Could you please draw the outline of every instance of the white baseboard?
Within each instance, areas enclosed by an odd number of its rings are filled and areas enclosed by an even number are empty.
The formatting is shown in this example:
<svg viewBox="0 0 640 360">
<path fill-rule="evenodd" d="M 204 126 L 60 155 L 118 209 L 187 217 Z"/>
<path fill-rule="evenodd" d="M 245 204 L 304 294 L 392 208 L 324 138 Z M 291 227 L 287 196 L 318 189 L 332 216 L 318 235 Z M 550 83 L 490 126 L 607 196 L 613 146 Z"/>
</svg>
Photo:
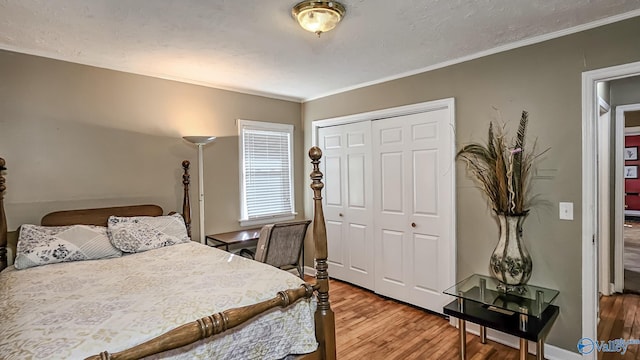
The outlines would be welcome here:
<svg viewBox="0 0 640 360">
<path fill-rule="evenodd" d="M 615 284 L 613 283 L 608 283 L 605 288 L 601 289 L 599 289 L 599 296 L 609 296 L 615 293 Z"/>
<path fill-rule="evenodd" d="M 551 345 L 545 343 L 544 350 L 545 358 L 551 360 L 582 360 L 582 355 Z M 517 349 L 519 348 L 519 338 L 514 336 L 487 328 L 487 338 L 498 343 Z M 479 325 L 467 322 L 467 332 L 479 336 Z M 536 343 L 529 341 L 528 349 L 531 354 L 536 354 Z M 450 317 L 453 321 L 449 322 L 457 324 L 457 319 Z"/>
<path fill-rule="evenodd" d="M 307 275 L 311 276 L 315 276 L 316 272 L 316 269 L 313 267 L 308 266 L 304 266 L 304 274 Z"/>
</svg>

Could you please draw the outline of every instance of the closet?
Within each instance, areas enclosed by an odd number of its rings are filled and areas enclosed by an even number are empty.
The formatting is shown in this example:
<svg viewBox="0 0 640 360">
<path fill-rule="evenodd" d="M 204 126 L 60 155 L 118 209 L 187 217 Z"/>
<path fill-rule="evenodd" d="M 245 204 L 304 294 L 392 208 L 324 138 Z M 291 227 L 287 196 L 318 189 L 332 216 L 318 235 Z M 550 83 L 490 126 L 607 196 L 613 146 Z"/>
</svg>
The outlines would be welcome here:
<svg viewBox="0 0 640 360">
<path fill-rule="evenodd" d="M 325 188 L 324 205 L 328 239 L 329 276 L 370 289 L 380 294 L 441 313 L 443 304 L 449 299 L 441 292 L 455 283 L 455 163 L 453 99 L 439 101 L 316 122 L 317 143 L 323 150 L 322 169 L 325 175 Z"/>
</svg>

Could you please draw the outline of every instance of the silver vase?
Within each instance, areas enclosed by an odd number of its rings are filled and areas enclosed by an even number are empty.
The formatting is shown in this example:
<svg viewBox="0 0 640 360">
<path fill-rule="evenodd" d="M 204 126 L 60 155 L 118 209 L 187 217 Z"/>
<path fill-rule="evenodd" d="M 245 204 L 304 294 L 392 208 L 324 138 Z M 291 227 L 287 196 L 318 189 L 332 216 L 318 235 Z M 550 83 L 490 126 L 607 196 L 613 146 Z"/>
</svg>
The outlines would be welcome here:
<svg viewBox="0 0 640 360">
<path fill-rule="evenodd" d="M 500 288 L 506 292 L 514 291 L 523 292 L 524 288 L 522 285 L 526 284 L 531 277 L 532 269 L 532 259 L 523 242 L 522 235 L 522 224 L 527 215 L 514 216 L 499 214 L 500 236 L 499 241 L 491 256 L 490 263 L 490 271 L 493 277 L 497 279 L 501 284 Z"/>
</svg>

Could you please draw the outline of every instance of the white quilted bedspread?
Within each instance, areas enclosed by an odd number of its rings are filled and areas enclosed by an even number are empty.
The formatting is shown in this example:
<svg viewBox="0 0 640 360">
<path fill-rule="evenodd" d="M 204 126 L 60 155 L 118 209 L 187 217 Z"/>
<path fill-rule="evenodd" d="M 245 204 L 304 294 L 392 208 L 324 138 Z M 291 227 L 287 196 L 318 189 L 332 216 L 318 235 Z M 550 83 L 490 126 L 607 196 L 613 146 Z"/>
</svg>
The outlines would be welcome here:
<svg viewBox="0 0 640 360">
<path fill-rule="evenodd" d="M 278 291 L 299 286 L 301 280 L 294 275 L 275 268 L 196 243 L 190 242 L 111 259 L 54 264 L 20 270 L 10 267 L 0 274 L 0 359 L 82 359 L 105 350 L 114 353 L 145 341 L 183 324 L 225 309 L 251 304 L 274 297 Z M 156 359 L 278 359 L 290 354 L 308 353 L 316 349 L 313 320 L 314 301 L 304 299 L 285 310 L 275 309 L 238 328 L 183 348 L 151 357 Z"/>
</svg>

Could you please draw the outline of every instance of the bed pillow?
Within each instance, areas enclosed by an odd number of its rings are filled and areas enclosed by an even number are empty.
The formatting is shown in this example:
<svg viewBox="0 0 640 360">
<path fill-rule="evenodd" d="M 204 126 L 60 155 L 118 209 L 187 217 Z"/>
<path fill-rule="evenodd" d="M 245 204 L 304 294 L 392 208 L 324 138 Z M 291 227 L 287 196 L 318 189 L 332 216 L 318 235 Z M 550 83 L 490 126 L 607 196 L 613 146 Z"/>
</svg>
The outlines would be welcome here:
<svg viewBox="0 0 640 360">
<path fill-rule="evenodd" d="M 124 252 L 131 253 L 136 253 L 181 243 L 189 243 L 189 239 L 183 217 L 179 213 L 167 216 L 161 216 L 151 217 L 147 216 L 133 217 L 124 217 L 110 216 L 108 222 L 108 232 L 110 240 L 114 246 Z"/>
<path fill-rule="evenodd" d="M 112 245 L 107 234 L 107 228 L 101 226 L 79 225 L 48 227 L 27 224 L 20 226 L 17 248 L 17 254 L 14 264 L 17 269 L 23 269 L 36 266 L 64 262 L 119 257 L 123 253 Z"/>
</svg>

